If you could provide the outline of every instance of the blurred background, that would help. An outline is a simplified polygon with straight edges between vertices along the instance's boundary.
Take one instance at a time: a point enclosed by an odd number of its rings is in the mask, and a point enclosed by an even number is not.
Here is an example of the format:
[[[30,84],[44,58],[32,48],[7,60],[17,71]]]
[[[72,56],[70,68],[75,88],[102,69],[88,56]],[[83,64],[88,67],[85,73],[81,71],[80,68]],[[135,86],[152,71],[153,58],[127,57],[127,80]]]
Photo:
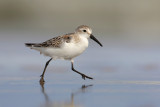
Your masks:
[[[0,23],[1,32],[15,31],[18,32],[26,31],[39,33],[42,32],[48,37],[52,34],[54,35],[66,33],[70,31],[71,32],[78,26],[84,24],[91,26],[96,36],[102,36],[105,38],[110,39],[114,38],[113,41],[115,41],[115,39],[122,40],[127,43],[131,43],[137,45],[159,45],[160,33],[160,9],[159,7],[160,1],[156,0],[134,0],[130,1],[126,0],[107,0],[95,1],[97,0],[87,1],[82,0],[78,1],[68,0],[69,1],[57,0],[45,0],[47,1],[39,0],[0,0]],[[18,36],[17,34],[16,39],[20,39],[25,36]],[[39,38],[42,36],[32,36],[32,38],[37,37],[35,38]],[[10,36],[5,36],[1,34],[2,37],[9,38]],[[30,36],[26,38],[31,38]]]
[[[0,70],[0,106],[7,107],[13,106],[17,107],[21,106],[25,107],[42,106],[49,107],[48,105],[39,103],[47,101],[49,100],[43,100],[50,97],[51,103],[56,102],[55,107],[79,105],[87,107],[90,106],[95,107],[99,106],[126,107],[158,107],[160,104],[158,100],[160,96],[159,92],[160,90],[160,77],[159,79],[160,71],[160,4],[160,0],[86,0],[81,0],[77,1],[73,0],[11,0],[0,0]],[[24,43],[28,42],[39,43],[59,35],[73,32],[76,27],[83,24],[91,27],[96,38],[105,46],[102,48],[90,39],[90,47],[80,56],[75,59],[75,66],[78,70],[87,74],[95,78],[93,81],[83,81],[80,76],[70,71],[70,62],[66,61],[52,61],[47,69],[46,78],[46,88],[38,84],[39,76],[42,72],[44,66],[49,57],[44,57],[35,51],[25,47]],[[82,94],[84,84],[92,87],[92,91],[88,93]],[[76,90],[81,90],[80,95],[78,94],[75,101],[73,97]],[[69,105],[66,105],[66,100],[73,102]],[[33,96],[36,100],[30,100]],[[17,96],[16,98],[10,96],[12,95]],[[25,103],[26,99],[29,103]]]

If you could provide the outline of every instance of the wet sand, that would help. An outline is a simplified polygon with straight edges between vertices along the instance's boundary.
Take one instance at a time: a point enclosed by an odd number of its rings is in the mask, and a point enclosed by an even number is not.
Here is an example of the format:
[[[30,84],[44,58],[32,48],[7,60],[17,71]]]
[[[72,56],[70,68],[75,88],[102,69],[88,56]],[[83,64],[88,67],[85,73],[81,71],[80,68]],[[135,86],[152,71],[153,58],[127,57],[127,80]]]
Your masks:
[[[8,49],[9,53],[1,52],[1,59],[0,86],[0,106],[3,107],[108,107],[158,107],[160,104],[159,100],[160,98],[160,60],[159,56],[160,52],[155,48],[131,48],[131,49],[124,46],[110,46],[104,43],[106,41],[101,40],[104,45],[103,49],[93,42],[91,42],[94,46],[90,46],[85,53],[75,59],[75,68],[80,71],[94,78],[94,80],[83,80],[80,75],[73,72],[70,68],[71,66],[69,61],[63,61],[59,60],[55,61],[52,61],[47,69],[45,77],[45,84],[39,84],[40,74],[42,73],[45,62],[50,58],[44,57],[37,52],[21,46],[13,51]]]

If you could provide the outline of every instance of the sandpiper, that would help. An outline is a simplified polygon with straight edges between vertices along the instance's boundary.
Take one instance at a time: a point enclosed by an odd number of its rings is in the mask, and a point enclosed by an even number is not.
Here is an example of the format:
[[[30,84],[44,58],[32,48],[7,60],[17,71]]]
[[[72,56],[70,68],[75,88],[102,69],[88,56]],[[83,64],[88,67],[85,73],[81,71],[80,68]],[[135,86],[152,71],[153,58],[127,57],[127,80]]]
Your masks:
[[[50,61],[53,59],[53,60],[58,59],[70,60],[71,62],[71,69],[75,72],[81,75],[84,80],[86,79],[84,78],[92,79],[94,79],[93,78],[86,75],[80,72],[75,69],[74,68],[74,58],[78,56],[85,51],[85,50],[88,46],[88,39],[90,38],[94,40],[96,42],[102,47],[102,45],[92,34],[92,29],[89,27],[85,25],[82,25],[76,28],[74,33],[71,33],[56,37],[53,38],[41,43],[25,43],[26,46],[36,50],[40,52],[40,54],[44,54],[46,56],[52,57],[47,61],[42,74],[41,77],[40,82],[44,82],[44,80],[43,78],[47,67]]]

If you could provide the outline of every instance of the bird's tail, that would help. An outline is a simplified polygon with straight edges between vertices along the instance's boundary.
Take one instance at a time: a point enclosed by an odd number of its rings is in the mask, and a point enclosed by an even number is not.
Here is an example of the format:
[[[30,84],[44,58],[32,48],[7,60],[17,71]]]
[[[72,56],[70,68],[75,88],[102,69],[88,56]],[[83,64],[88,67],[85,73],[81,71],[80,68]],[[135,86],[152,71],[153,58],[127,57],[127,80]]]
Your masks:
[[[33,43],[25,43],[25,46],[28,47],[33,47],[37,44]]]

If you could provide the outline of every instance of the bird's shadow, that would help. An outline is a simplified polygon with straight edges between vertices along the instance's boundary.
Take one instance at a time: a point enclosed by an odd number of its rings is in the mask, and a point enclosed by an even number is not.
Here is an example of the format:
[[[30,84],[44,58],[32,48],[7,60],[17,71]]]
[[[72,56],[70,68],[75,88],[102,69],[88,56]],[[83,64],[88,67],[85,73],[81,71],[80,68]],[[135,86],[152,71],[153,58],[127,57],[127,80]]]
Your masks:
[[[78,106],[79,107],[79,105],[75,105],[74,102],[74,97],[80,94],[85,93],[89,91],[88,89],[94,85],[90,84],[92,85],[82,85],[81,88],[80,88],[75,91],[71,93],[71,96],[69,101],[65,101],[61,102],[63,101],[57,102],[56,100],[56,102],[51,100],[45,90],[45,86],[43,85],[45,85],[43,81],[41,84],[40,82],[41,90],[41,91],[44,97],[45,101],[45,103],[41,106],[44,107],[51,107],[55,106],[62,107],[60,106],[66,107],[64,106],[70,107],[74,107]]]

